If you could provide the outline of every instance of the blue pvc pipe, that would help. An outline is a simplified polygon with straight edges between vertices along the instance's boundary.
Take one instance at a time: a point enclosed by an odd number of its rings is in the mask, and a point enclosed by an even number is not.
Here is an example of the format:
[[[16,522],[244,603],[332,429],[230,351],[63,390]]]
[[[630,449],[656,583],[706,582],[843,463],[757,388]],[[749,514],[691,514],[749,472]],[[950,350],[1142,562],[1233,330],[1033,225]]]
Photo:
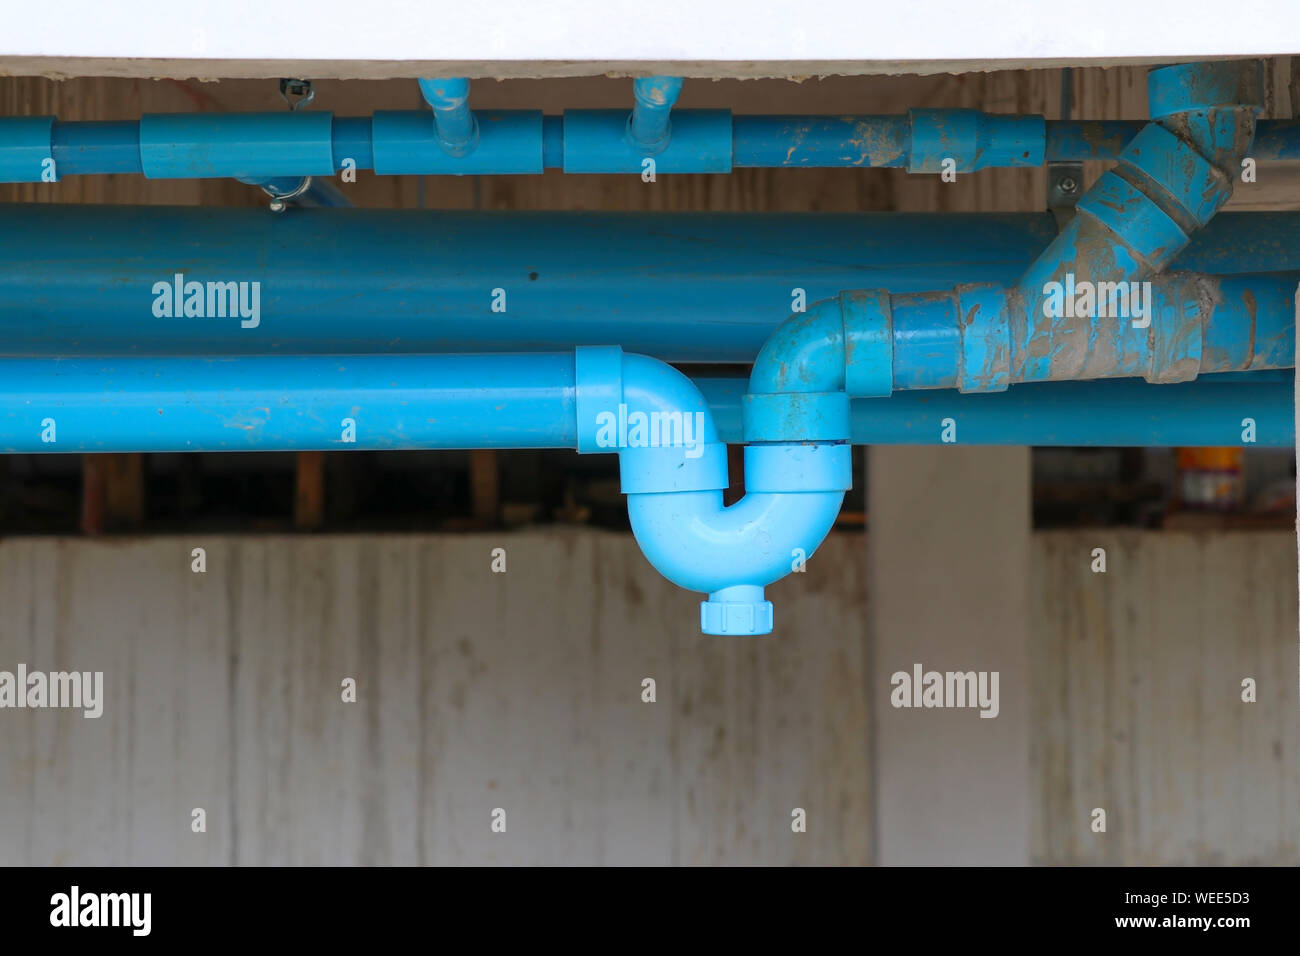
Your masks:
[[[954,420],[957,444],[995,445],[1131,447],[1216,447],[1240,444],[1244,418],[1256,421],[1257,444],[1262,447],[1293,447],[1295,443],[1294,380],[1291,371],[1207,375],[1188,383],[1156,385],[1133,379],[1018,384],[1001,393],[962,393],[952,389],[898,392],[887,398],[854,399],[851,404],[851,442],[860,445],[939,445],[948,418]],[[749,387],[747,378],[697,378],[697,384],[711,407],[720,440],[730,444],[743,442],[742,401]]]
[[[1152,327],[1158,332],[1177,330],[1186,334],[1166,339],[1147,328],[1135,328],[1130,319],[1078,320],[1083,331],[1069,342],[1084,379],[1155,375],[1175,362],[1185,360],[1189,374],[1293,368],[1296,344],[1296,297],[1300,272],[1170,283],[1163,280],[1151,284]],[[891,296],[893,323],[893,385],[894,389],[963,388],[963,342],[973,325],[963,325],[959,295],[952,293],[923,293]],[[1030,356],[1025,381],[1051,379],[1051,352]],[[815,305],[839,315],[837,299]]]
[[[0,359],[0,450],[6,453],[67,453],[97,451],[168,451],[378,449],[573,448],[578,441],[571,355],[404,356],[81,359]],[[1153,385],[1133,380],[1024,384],[994,394],[964,394],[951,390],[898,393],[889,398],[852,401],[853,444],[938,444],[945,417],[955,419],[960,444],[1130,446],[1219,446],[1239,443],[1243,418],[1254,418],[1261,447],[1287,447],[1294,444],[1294,387],[1291,372],[1209,375],[1189,384]],[[695,379],[711,414],[717,442],[742,443],[741,409],[747,378]],[[350,417],[357,421],[356,442],[343,443],[341,420]],[[54,417],[56,442],[41,442],[42,419]]]
[[[0,234],[0,352],[16,355],[98,355],[508,351],[521,348],[544,350],[617,341],[627,349],[675,362],[751,362],[769,335],[796,308],[799,289],[806,307],[843,289],[885,289],[900,294],[952,287],[968,281],[1011,285],[1056,234],[1050,214],[761,214],[496,213],[295,209],[278,216],[264,210],[31,204],[0,207],[7,228]],[[1175,268],[1204,272],[1300,271],[1300,215],[1293,213],[1226,214],[1216,217],[1177,260]],[[151,288],[179,271],[195,281],[259,281],[263,320],[254,328],[218,318],[155,317]],[[955,367],[954,329],[902,308],[895,318],[900,363],[932,374],[917,384],[941,385],[940,370]],[[505,311],[494,311],[495,289],[503,290]]]
[[[1141,282],[1166,270],[1197,231],[1206,226],[1229,197],[1252,139],[1262,98],[1262,60],[1185,63],[1154,69],[1147,76],[1152,120],[1126,145],[1115,170],[1104,173],[1079,200],[1077,212],[1007,296],[985,295],[982,309],[964,310],[962,337],[999,343],[995,352],[979,347],[980,381],[966,374],[962,387],[995,390],[1015,381],[1092,378],[1143,373],[1162,381],[1194,377],[1201,366],[1200,309],[1177,307],[1156,314],[1149,331],[1132,329],[1130,323],[1054,311],[1049,290],[1074,286],[1076,279],[1096,285]]]
[[[475,356],[288,356],[239,358],[0,359],[0,452],[13,453],[340,450],[436,448],[564,448],[577,444],[572,354]]]
[[[60,122],[51,117],[0,118],[0,182],[40,181],[40,160],[53,157],[60,175],[150,172],[154,176],[223,176],[251,170],[250,176],[318,174],[319,156],[328,152],[335,173],[349,161],[359,170],[376,169],[376,155],[406,149],[405,161],[422,171],[451,173],[471,171],[467,159],[442,145],[442,134],[421,111],[390,111],[371,117],[341,117],[326,112],[247,114],[163,114],[132,122]],[[673,113],[673,136],[687,129],[694,142],[674,152],[676,172],[713,172],[742,167],[895,167],[937,172],[936,164],[950,156],[959,170],[1032,165],[1047,161],[1115,160],[1146,123],[1137,121],[1042,121],[1042,117],[987,114],[959,110],[919,111],[903,116],[731,116],[727,111],[679,110]],[[493,121],[518,131],[507,145],[523,157],[502,149],[472,165],[478,173],[539,172],[542,167],[576,171],[620,171],[626,168],[622,150],[644,157],[628,138],[624,111],[577,110],[538,121],[531,111],[493,111]],[[1251,156],[1262,161],[1300,159],[1300,120],[1260,121]],[[456,108],[452,127],[463,131],[462,109]],[[533,169],[533,155],[542,154],[544,166]],[[620,164],[611,168],[610,151],[618,152]],[[152,161],[142,161],[142,146]],[[170,141],[177,149],[166,156]]]
[[[736,115],[732,121],[733,164],[737,167],[905,167],[909,160],[911,123],[908,116],[806,116],[784,115]]]

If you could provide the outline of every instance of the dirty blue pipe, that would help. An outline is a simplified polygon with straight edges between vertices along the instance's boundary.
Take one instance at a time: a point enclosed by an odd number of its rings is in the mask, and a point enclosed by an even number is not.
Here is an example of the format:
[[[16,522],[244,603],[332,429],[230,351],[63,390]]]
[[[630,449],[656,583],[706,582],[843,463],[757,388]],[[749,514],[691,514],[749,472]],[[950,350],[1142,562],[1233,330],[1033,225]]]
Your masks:
[[[747,441],[844,440],[850,435],[850,397],[889,396],[895,388],[958,386],[963,392],[1002,391],[1015,382],[1142,376],[1154,383],[1189,381],[1201,373],[1294,366],[1296,277],[1261,278],[1257,286],[1192,274],[1161,274],[1230,197],[1239,162],[1250,148],[1262,90],[1262,63],[1228,61],[1162,67],[1149,73],[1152,120],[1126,147],[1116,170],[1105,173],[1080,201],[1078,212],[1014,286],[963,285],[950,292],[898,296],[882,291],[846,292],[790,319],[771,336],[756,360],[744,406],[744,433]],[[1075,289],[1087,289],[1088,297],[1075,301]]]
[[[53,116],[0,118],[0,182],[37,182],[69,175],[136,173],[153,178],[217,177],[330,176],[348,167],[381,173],[480,174],[539,173],[550,167],[575,172],[639,172],[645,151],[633,144],[625,110],[573,110],[547,118],[537,111],[485,111],[479,123],[464,100],[442,80],[421,82],[435,115],[417,111],[377,111],[373,116],[337,117],[325,111],[234,114],[148,114],[139,121],[59,121]],[[1046,161],[1115,160],[1146,124],[1132,121],[1045,122],[1042,117],[990,114],[969,110],[915,110],[900,116],[732,116],[727,110],[678,110],[673,112],[672,137],[659,151],[661,171],[722,172],[745,167],[895,167],[917,172],[940,172],[947,157],[960,172],[1000,166],[1037,166]],[[1251,155],[1259,161],[1300,160],[1300,120],[1262,121]],[[649,137],[668,113],[642,108]]]
[[[971,300],[969,292],[899,294],[852,292],[813,304],[806,312],[790,317],[767,341],[759,355],[760,385],[767,391],[798,377],[808,386],[800,391],[833,391],[842,387],[832,373],[841,375],[845,335],[858,335],[854,360],[859,369],[874,362],[877,381],[871,392],[851,392],[855,395],[887,395],[896,390],[957,388],[970,392],[991,391],[982,375],[987,365],[973,343],[962,302]],[[1107,355],[1109,360],[1090,369],[1092,374],[1061,377],[1085,379],[1140,377],[1154,383],[1169,382],[1174,372],[1189,380],[1197,374],[1291,368],[1295,353],[1295,306],[1300,272],[1226,277],[1170,273],[1151,281],[1151,326],[1135,328],[1131,321],[1115,322],[1110,340],[1093,337],[1092,351]],[[1179,337],[1173,340],[1164,329],[1176,330]],[[873,340],[866,336],[870,329],[880,330]]]

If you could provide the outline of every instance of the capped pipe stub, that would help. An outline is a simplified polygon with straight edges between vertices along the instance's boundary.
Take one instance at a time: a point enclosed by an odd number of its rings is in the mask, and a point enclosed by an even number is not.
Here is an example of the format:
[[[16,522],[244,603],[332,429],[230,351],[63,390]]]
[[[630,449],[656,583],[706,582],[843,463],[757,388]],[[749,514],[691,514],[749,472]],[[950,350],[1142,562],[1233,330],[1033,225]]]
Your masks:
[[[755,636],[769,634],[773,629],[773,607],[770,601],[764,600],[764,590],[761,586],[737,585],[710,594],[708,600],[701,602],[701,629],[704,634],[723,636]]]

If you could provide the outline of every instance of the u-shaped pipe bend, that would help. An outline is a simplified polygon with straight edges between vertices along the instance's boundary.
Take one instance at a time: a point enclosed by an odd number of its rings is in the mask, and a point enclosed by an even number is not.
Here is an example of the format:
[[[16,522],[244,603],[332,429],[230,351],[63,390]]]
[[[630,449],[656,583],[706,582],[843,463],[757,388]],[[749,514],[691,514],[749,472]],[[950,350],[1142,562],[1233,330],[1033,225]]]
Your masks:
[[[762,593],[765,586],[802,567],[829,533],[851,480],[850,446],[826,441],[752,444],[745,448],[746,496],[730,507],[723,505],[722,490],[728,486],[726,446],[719,441],[708,404],[688,377],[662,362],[639,355],[625,355],[616,347],[578,348],[575,363],[579,452],[617,451],[633,534],[649,562],[674,584],[709,595],[701,605],[701,628],[707,634],[769,634],[773,626],[772,607]]]

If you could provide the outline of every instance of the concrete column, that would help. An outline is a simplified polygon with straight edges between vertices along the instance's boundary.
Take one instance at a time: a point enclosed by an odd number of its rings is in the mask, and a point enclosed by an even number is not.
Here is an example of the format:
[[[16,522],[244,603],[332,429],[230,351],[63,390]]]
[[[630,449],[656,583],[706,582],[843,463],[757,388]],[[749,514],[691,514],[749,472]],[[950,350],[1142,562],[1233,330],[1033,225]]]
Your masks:
[[[940,445],[870,448],[868,460],[868,604],[873,722],[876,863],[883,865],[1016,865],[1029,863],[1030,815],[1028,704],[1028,599],[1030,524],[1029,449]],[[979,707],[898,707],[891,675],[904,671],[910,679],[918,663],[924,672],[997,672],[997,717],[981,718]]]

